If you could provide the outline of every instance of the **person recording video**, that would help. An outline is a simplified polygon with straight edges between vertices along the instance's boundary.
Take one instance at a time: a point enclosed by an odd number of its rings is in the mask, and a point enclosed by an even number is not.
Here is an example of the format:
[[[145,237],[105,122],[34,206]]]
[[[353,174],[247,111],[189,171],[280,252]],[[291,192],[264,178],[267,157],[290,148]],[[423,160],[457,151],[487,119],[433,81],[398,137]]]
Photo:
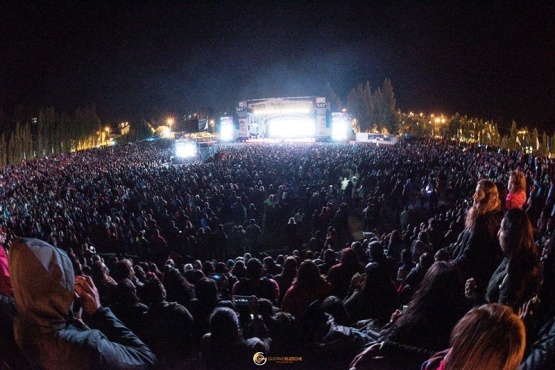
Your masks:
[[[17,313],[14,325],[15,339],[31,366],[44,369],[145,369],[154,367],[157,363],[157,359],[150,349],[107,308],[101,306],[97,288],[89,276],[75,276],[71,260],[65,252],[41,240],[28,238],[23,238],[13,242],[10,247],[9,264]]]

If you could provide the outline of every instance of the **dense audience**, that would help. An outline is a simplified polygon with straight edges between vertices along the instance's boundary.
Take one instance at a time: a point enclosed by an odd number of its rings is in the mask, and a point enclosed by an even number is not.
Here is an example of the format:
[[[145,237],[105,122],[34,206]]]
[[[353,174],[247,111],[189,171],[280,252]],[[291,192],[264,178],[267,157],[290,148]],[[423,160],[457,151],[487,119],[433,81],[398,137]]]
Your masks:
[[[70,258],[76,275],[89,275],[99,294],[98,303],[112,312],[136,336],[138,345],[147,346],[156,355],[158,368],[245,368],[275,356],[291,357],[289,366],[307,367],[324,363],[339,368],[419,368],[425,361],[430,368],[456,368],[471,357],[493,355],[492,360],[508,368],[549,368],[555,366],[555,351],[547,343],[554,341],[553,248],[555,241],[555,162],[545,157],[444,141],[411,141],[389,148],[341,144],[241,144],[220,146],[215,156],[204,162],[173,162],[171,148],[163,142],[131,144],[34,160],[0,169],[1,252],[0,257],[1,320],[0,357],[8,367],[21,366],[26,360],[36,366],[37,358],[5,352],[13,342],[13,319],[26,314],[14,310],[26,306],[14,301],[6,252],[23,237],[41,239]],[[517,338],[511,346],[499,341],[496,348],[481,347],[472,353],[458,337],[480,334],[467,332],[469,325],[482,325],[486,328],[517,320],[512,334],[508,324],[500,328],[499,338]],[[144,366],[152,366],[157,362],[149,359]]]

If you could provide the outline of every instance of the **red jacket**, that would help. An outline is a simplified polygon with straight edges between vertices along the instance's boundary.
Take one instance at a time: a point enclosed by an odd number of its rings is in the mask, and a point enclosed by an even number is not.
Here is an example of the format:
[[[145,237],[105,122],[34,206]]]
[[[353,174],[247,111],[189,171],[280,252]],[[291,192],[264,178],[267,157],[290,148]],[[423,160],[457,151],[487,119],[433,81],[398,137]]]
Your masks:
[[[522,209],[527,197],[525,191],[521,191],[517,193],[508,193],[505,201],[505,205],[506,209],[510,209],[515,208]]]
[[[298,319],[302,317],[305,311],[312,302],[316,300],[322,300],[333,294],[333,290],[331,284],[325,280],[322,285],[312,288],[303,288],[299,287],[294,284],[288,289],[283,299],[282,305],[281,307],[282,311],[290,313]]]

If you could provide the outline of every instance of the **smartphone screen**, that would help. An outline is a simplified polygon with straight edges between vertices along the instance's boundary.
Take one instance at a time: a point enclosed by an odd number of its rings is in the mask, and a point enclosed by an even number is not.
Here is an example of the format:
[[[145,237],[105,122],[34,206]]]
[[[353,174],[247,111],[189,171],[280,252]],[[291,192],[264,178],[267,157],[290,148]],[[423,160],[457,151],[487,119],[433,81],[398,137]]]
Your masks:
[[[223,275],[219,273],[214,273],[210,275],[211,278],[218,282],[219,280],[220,282],[223,278]]]
[[[251,296],[246,296],[234,295],[233,297],[233,301],[236,307],[237,306],[246,306],[250,305]]]

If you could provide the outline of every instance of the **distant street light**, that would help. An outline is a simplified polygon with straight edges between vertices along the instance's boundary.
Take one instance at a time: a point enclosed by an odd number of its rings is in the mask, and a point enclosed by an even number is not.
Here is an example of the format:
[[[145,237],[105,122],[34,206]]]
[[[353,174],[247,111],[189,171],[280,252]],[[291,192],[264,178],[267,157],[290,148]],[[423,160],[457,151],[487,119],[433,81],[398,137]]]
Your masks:
[[[171,117],[166,119],[168,120],[166,121],[168,126],[169,126],[171,132],[172,128],[172,127],[174,123],[174,119]]]

